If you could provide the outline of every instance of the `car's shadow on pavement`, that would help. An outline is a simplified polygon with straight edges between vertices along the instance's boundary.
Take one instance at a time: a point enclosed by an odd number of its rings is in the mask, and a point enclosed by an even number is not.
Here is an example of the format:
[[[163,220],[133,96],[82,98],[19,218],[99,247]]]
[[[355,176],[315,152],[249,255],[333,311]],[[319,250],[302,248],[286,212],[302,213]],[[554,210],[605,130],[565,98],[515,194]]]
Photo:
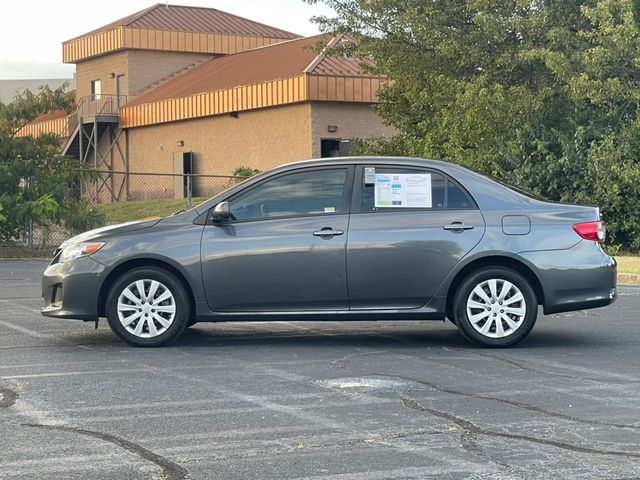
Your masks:
[[[422,324],[418,322],[395,322],[385,326],[384,322],[362,324],[361,322],[315,323],[311,326],[304,322],[297,323],[281,322],[247,323],[203,323],[192,326],[179,338],[164,348],[214,348],[222,346],[232,346],[295,348],[314,346],[341,347],[363,347],[400,350],[409,348],[502,351],[517,351],[526,349],[610,348],[625,344],[627,340],[621,331],[619,336],[604,337],[596,332],[570,330],[535,330],[526,338],[516,345],[505,349],[488,349],[475,346],[466,341],[451,323],[429,322]],[[49,334],[46,344],[54,346],[90,345],[94,349],[117,346],[134,349],[119,339],[107,328],[67,331],[58,336]]]
[[[356,321],[331,328],[331,324],[317,328],[302,327],[294,326],[273,330],[268,322],[256,328],[254,323],[249,330],[241,324],[236,324],[233,329],[219,328],[214,325],[197,325],[189,329],[172,345],[176,346],[207,347],[220,345],[267,346],[295,347],[312,345],[343,346],[367,346],[388,348],[425,347],[440,347],[445,346],[460,347],[469,345],[458,333],[454,326],[437,329],[431,328],[427,330],[421,326],[413,326],[385,328],[379,326],[359,327]]]
[[[250,328],[243,328],[243,324],[235,324],[233,329],[226,328],[221,324],[199,324],[192,327],[169,347],[211,348],[222,345],[254,346],[278,346],[284,348],[293,348],[312,345],[367,347],[386,349],[427,348],[443,348],[505,351],[529,349],[555,348],[611,347],[618,343],[624,343],[625,339],[621,336],[618,342],[603,338],[599,335],[573,331],[559,332],[534,332],[525,339],[516,345],[505,349],[488,349],[476,346],[466,341],[453,325],[431,322],[427,325],[417,325],[397,326],[385,328],[381,325],[358,328],[358,322],[351,322],[332,328],[329,323],[319,328],[296,326],[275,331],[270,327],[271,323],[266,323],[256,328],[254,323]]]

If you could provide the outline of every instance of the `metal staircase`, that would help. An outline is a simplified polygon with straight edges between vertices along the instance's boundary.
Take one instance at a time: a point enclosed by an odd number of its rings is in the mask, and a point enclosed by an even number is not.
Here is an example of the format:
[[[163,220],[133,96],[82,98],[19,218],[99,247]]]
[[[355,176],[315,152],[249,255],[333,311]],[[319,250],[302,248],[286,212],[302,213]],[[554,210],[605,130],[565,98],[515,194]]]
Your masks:
[[[100,177],[90,189],[84,192],[93,202],[116,201],[126,197],[128,190],[127,175],[118,175],[114,172],[128,172],[128,142],[126,130],[120,129],[118,111],[119,107],[125,104],[127,100],[126,96],[102,94],[83,97],[78,101],[76,110],[68,118],[70,135],[63,148],[62,153],[78,160],[83,166],[89,164],[93,168],[101,172]]]

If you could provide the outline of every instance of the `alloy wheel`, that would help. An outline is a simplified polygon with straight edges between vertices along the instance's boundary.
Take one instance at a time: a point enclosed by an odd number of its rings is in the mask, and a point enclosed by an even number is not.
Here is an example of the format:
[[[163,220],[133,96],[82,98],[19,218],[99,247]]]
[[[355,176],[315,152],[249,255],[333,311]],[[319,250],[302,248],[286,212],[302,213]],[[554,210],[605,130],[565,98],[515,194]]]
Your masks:
[[[131,334],[141,338],[152,338],[163,334],[173,323],[176,313],[176,302],[173,294],[166,285],[156,280],[148,279],[139,279],[124,288],[118,298],[117,311],[118,318],[123,327]]]
[[[502,338],[510,336],[520,328],[525,319],[527,306],[524,295],[516,285],[504,279],[492,278],[478,283],[469,295],[466,304],[466,311],[469,321],[474,329],[482,335],[491,338]]]

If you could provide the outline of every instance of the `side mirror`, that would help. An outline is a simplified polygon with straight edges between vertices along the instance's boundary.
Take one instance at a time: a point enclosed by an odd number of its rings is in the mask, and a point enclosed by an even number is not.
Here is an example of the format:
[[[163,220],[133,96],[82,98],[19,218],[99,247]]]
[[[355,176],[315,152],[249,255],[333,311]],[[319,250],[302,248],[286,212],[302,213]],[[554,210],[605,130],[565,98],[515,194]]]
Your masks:
[[[230,218],[230,206],[229,202],[224,201],[217,204],[211,212],[210,218],[212,222],[217,223],[222,223]]]

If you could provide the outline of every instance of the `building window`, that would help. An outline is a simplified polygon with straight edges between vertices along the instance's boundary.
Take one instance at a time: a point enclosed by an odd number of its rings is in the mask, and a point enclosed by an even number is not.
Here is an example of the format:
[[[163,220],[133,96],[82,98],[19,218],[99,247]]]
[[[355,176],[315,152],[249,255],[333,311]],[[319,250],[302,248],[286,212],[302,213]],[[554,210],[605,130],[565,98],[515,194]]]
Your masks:
[[[92,80],[91,83],[91,99],[92,101],[96,101],[100,100],[101,94],[101,80]]]

